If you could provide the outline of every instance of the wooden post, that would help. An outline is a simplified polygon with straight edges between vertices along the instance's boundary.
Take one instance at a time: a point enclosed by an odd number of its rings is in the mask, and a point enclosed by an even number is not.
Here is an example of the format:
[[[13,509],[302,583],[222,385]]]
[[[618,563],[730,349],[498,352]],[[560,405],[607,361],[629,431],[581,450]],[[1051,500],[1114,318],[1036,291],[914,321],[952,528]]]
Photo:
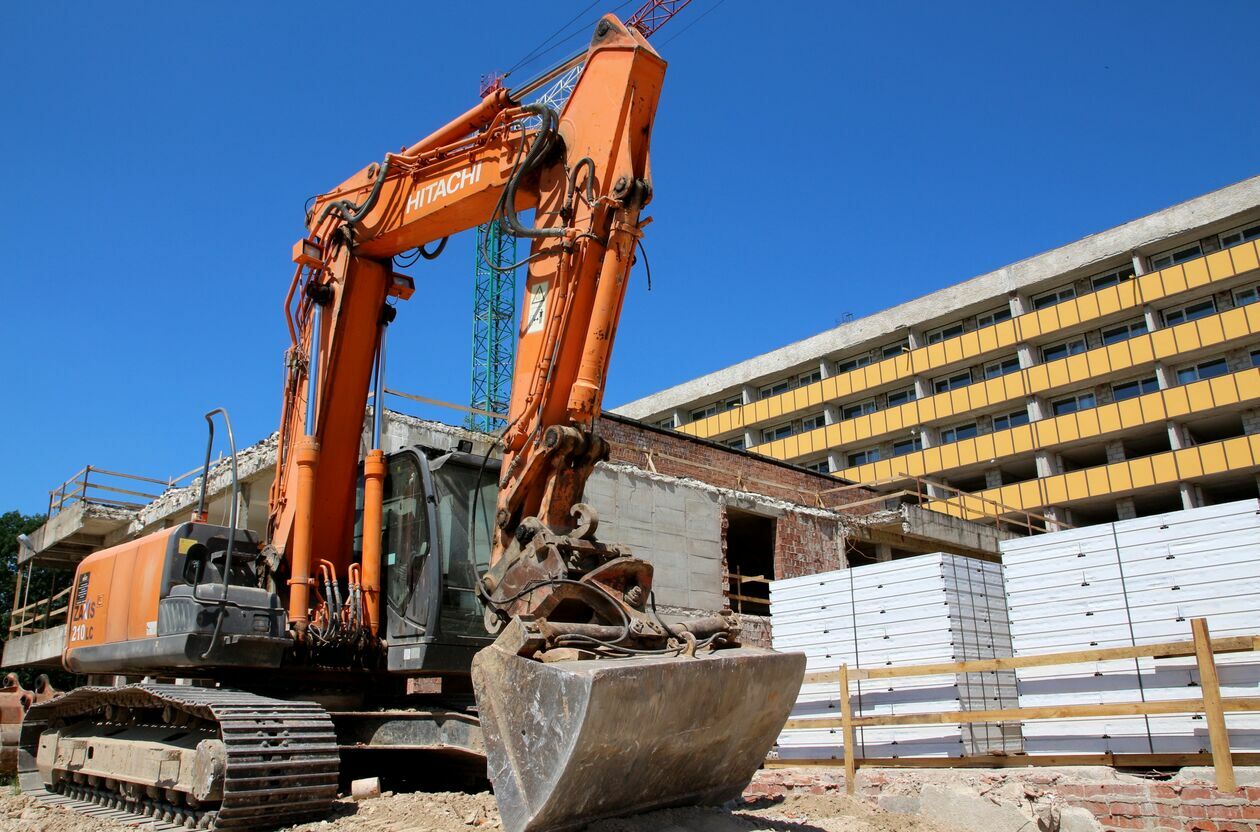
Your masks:
[[[1231,793],[1237,789],[1228,736],[1221,699],[1217,669],[1215,664],[1207,621],[1203,618],[1196,618],[1191,621],[1202,694],[1218,791]]]
[[[846,793],[851,796],[855,794],[856,765],[855,760],[855,743],[850,700],[849,679],[849,670],[847,664],[841,664],[839,671],[839,699],[842,723],[842,736],[845,774],[846,782]]]

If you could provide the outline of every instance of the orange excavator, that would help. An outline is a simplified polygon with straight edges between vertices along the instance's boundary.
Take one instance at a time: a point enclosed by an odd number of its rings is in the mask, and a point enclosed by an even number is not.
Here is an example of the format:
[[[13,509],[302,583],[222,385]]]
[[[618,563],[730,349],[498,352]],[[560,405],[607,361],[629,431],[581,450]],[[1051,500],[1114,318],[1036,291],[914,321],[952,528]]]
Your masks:
[[[475,107],[400,153],[390,153],[315,200],[293,258],[297,267],[283,307],[290,333],[277,463],[266,539],[237,528],[235,492],[228,526],[207,523],[204,498],[190,521],[86,557],[76,571],[63,665],[91,677],[143,676],[141,684],[84,686],[30,708],[22,728],[21,784],[42,799],[125,819],[147,818],[161,828],[249,829],[285,826],[326,814],[350,758],[419,779],[445,771],[453,758],[485,766],[508,832],[572,829],[596,819],[673,805],[722,803],[740,794],[781,730],[801,683],[805,658],[742,646],[730,613],[687,618],[657,614],[651,564],[597,538],[598,516],[581,501],[585,483],[609,447],[594,431],[627,282],[651,193],[649,141],[666,64],[641,34],[609,15],[599,21],[587,50],[522,89],[492,91]],[[514,382],[500,460],[457,450],[408,447],[387,456],[380,447],[386,330],[415,282],[393,268],[396,255],[438,256],[448,236],[494,218],[531,243]],[[578,60],[585,68],[562,112],[521,101]],[[371,448],[360,452],[371,397]]]

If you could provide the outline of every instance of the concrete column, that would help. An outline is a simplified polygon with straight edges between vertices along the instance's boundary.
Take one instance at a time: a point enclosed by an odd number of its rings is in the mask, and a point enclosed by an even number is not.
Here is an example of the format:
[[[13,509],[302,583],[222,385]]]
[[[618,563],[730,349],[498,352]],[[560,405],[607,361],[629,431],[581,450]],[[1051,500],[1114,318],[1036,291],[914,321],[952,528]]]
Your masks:
[[[1162,363],[1156,363],[1155,368],[1155,374],[1160,390],[1166,390],[1176,385],[1175,375],[1172,370]]]
[[[237,505],[237,529],[249,529],[249,505],[251,497],[251,484],[246,482],[240,483]]]
[[[1146,273],[1145,264],[1145,258],[1135,251],[1131,253],[1131,260],[1136,276],[1140,276]]]
[[[1041,514],[1046,520],[1047,531],[1058,531],[1064,529],[1063,523],[1068,523],[1067,514],[1066,509],[1056,506],[1049,506],[1042,509]]]
[[[743,384],[741,390],[741,395],[744,406],[758,401],[759,396],[759,390],[756,386],[748,384]]]
[[[914,376],[914,385],[917,399],[922,399],[935,394],[929,379],[923,376]]]
[[[938,445],[938,435],[936,429],[928,426],[920,426],[918,436],[919,436],[921,449],[926,449]]]
[[[1040,450],[1036,452],[1035,457],[1037,476],[1043,478],[1057,475],[1063,472],[1062,460],[1059,454],[1049,451]]]
[[[1017,317],[1023,314],[1031,308],[1031,305],[1027,298],[1017,292],[1011,292],[1009,295],[1009,301],[1012,317]]]
[[[1117,498],[1116,503],[1117,516],[1119,520],[1126,520],[1137,518],[1135,503],[1133,498]]]
[[[1177,450],[1182,449],[1190,446],[1189,438],[1186,434],[1182,425],[1173,421],[1168,421],[1166,424],[1171,450]]]
[[[818,365],[821,378],[824,379],[831,377],[833,375],[834,365],[830,360],[824,358],[819,360]]]
[[[837,424],[840,420],[840,409],[838,405],[834,404],[825,404],[823,407],[824,420],[826,425]]]
[[[926,345],[922,331],[910,327],[907,331],[907,338],[908,346],[911,350],[920,348]]]
[[[1031,345],[1024,343],[1020,343],[1016,345],[1017,355],[1021,369],[1027,369],[1037,364],[1037,354]]]
[[[888,562],[892,560],[892,550],[890,544],[882,543],[875,544],[875,558],[876,562]]]
[[[835,472],[848,468],[846,455],[836,450],[830,450],[827,455],[830,471]]]
[[[1003,478],[1001,469],[997,468],[985,469],[985,489],[991,489],[998,488],[1003,485]]]
[[[1126,457],[1124,446],[1122,440],[1112,440],[1107,442],[1105,447],[1107,464],[1125,461]]]
[[[1047,417],[1048,413],[1048,407],[1045,401],[1041,397],[1035,396],[1029,396],[1026,403],[1030,421],[1038,421]]]
[[[1153,332],[1160,328],[1161,322],[1159,316],[1150,304],[1143,307],[1143,315],[1148,332]]]
[[[760,430],[750,429],[746,429],[744,433],[745,449],[751,448],[756,445],[761,444],[761,435]]]
[[[689,420],[689,414],[684,410],[676,407],[673,411],[674,425],[676,428],[687,424]]]
[[[1241,413],[1244,432],[1247,436],[1260,433],[1260,409],[1246,409]]]
[[[1202,492],[1201,488],[1191,483],[1180,483],[1179,488],[1183,509],[1190,509],[1200,507],[1204,504]]]

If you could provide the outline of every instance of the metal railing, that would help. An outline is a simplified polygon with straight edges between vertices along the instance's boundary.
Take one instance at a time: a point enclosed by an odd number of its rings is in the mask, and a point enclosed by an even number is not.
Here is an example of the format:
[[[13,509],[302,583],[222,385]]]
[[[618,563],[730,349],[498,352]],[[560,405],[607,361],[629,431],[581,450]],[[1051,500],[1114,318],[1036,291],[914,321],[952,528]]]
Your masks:
[[[990,523],[999,528],[1012,528],[1031,534],[1074,528],[1070,524],[1013,506],[927,478],[908,475],[897,475],[891,478],[842,486],[819,493],[828,494],[860,489],[876,491],[882,487],[901,486],[894,490],[881,493],[877,496],[843,504],[837,507],[843,509],[881,503],[914,504],[926,509],[976,522]]]
[[[133,486],[132,482],[162,486],[163,490],[174,486],[201,470],[200,467],[177,477],[161,479],[103,469],[88,465],[57,487],[49,491],[49,501],[47,515],[49,519],[78,503],[89,503],[131,510],[140,508],[162,494],[138,489],[144,486]]]
[[[67,623],[70,601],[71,587],[66,588],[48,597],[14,608],[11,614],[7,637],[13,638],[44,630]]]

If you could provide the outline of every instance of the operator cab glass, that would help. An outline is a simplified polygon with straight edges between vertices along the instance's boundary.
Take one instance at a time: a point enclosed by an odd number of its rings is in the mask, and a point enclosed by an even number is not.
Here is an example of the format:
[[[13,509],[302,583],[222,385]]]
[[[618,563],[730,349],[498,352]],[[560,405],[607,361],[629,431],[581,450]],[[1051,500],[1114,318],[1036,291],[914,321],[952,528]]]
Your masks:
[[[497,467],[482,469],[450,456],[437,462],[431,473],[437,505],[436,511],[443,586],[440,616],[440,628],[443,634],[485,637],[481,606],[476,594],[476,585],[488,567],[497,494]]]

